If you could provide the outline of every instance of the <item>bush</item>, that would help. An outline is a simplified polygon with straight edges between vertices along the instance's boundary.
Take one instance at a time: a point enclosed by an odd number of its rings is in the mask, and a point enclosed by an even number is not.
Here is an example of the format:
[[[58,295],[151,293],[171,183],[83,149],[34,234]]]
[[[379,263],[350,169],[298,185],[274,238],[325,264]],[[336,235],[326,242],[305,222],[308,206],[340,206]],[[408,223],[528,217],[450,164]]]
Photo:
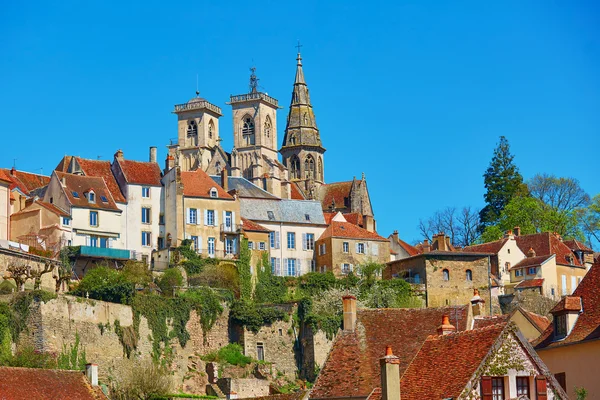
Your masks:
[[[256,288],[255,287],[254,300],[258,303],[279,303],[286,300],[288,289],[286,283],[285,278],[273,275],[272,272],[270,263],[268,253],[264,251],[262,258],[262,266],[258,266]]]
[[[128,281],[122,272],[103,266],[100,266],[93,269],[86,274],[79,284],[71,293],[77,296],[86,297],[88,296],[93,299],[117,303],[130,304],[135,291],[135,287],[133,283]]]
[[[299,287],[302,293],[308,296],[313,296],[330,289],[336,286],[337,280],[334,275],[331,271],[324,273],[312,272],[299,277]]]
[[[240,293],[239,277],[236,267],[234,263],[223,262],[219,265],[206,263],[201,273],[188,277],[188,282],[190,286],[206,286],[208,287],[225,289],[231,291],[235,297],[239,297]]]
[[[186,291],[180,294],[180,297],[190,301],[194,304],[199,315],[201,325],[205,334],[211,328],[223,311],[223,308],[221,304],[222,297],[212,289],[207,287],[203,287]]]
[[[136,285],[140,285],[145,286],[152,282],[152,274],[151,272],[144,263],[137,261],[131,260],[126,262],[122,270],[123,277],[128,281]]]
[[[171,378],[169,372],[164,368],[156,365],[150,360],[146,359],[145,361],[131,365],[125,373],[119,375],[111,381],[111,399],[117,400],[161,399],[166,398],[171,389]]]
[[[57,365],[56,359],[53,354],[36,351],[33,346],[25,346],[18,350],[15,355],[3,360],[1,365],[13,367],[33,368],[48,369],[56,369]]]
[[[239,324],[256,333],[264,326],[270,324],[275,321],[284,319],[286,315],[283,311],[275,307],[259,306],[251,302],[241,300],[237,300],[232,303],[230,313],[230,317],[234,322]]]
[[[225,346],[218,351],[218,361],[225,362],[229,364],[243,367],[252,362],[251,357],[246,356],[243,354],[243,350],[242,346],[236,343],[232,343]]]
[[[158,279],[157,284],[161,290],[163,294],[173,296],[175,287],[182,286],[183,282],[183,277],[180,271],[176,268],[168,268]]]

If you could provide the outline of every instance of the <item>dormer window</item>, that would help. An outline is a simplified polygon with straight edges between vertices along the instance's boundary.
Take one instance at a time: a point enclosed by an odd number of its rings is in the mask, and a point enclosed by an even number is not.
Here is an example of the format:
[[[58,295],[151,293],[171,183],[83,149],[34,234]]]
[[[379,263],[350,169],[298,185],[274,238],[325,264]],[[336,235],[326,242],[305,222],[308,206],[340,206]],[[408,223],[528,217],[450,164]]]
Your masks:
[[[557,339],[561,339],[567,336],[567,315],[565,314],[561,314],[563,315],[558,315],[554,317],[554,322],[553,320],[554,326],[555,338]]]
[[[216,198],[218,197],[218,193],[216,187],[215,189],[214,187],[210,189],[210,197],[212,198]]]
[[[88,194],[88,202],[93,203],[97,202],[96,201],[96,197],[94,192],[92,191],[91,190]]]
[[[267,211],[267,215],[269,220],[275,220],[275,219],[273,211]]]
[[[80,197],[78,193],[79,192],[73,191],[71,192],[73,197],[75,198],[79,198]]]
[[[106,196],[102,196],[100,197],[102,202],[104,203],[108,203],[108,200]]]

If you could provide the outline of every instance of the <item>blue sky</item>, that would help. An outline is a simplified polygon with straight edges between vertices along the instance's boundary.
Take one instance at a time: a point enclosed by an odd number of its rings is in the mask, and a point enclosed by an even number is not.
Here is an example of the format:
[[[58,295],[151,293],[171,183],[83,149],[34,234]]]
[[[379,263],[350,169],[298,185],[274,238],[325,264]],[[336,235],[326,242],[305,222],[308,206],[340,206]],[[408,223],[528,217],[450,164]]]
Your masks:
[[[277,98],[284,107],[278,114],[278,136],[282,140],[295,70],[296,40],[301,40],[306,77],[326,153],[325,170],[327,182],[352,179],[366,173],[380,233],[387,236],[395,228],[407,242],[419,239],[417,221],[446,206],[483,206],[483,175],[500,135],[508,136],[517,165],[526,178],[541,172],[577,178],[591,196],[600,192],[600,163],[596,160],[600,141],[600,5],[593,1],[523,1],[481,2],[392,1],[212,2],[182,0],[175,2],[68,1],[51,3],[34,1],[5,3],[0,18],[0,133],[5,143],[0,149],[0,166],[11,167],[15,158],[18,169],[49,174],[64,154],[109,160],[120,147],[127,158],[147,160],[149,146],[159,146],[159,160],[164,160],[168,139],[176,136],[176,121],[172,106],[193,98],[198,74],[200,94],[225,110],[219,126],[225,149],[232,149],[231,111],[225,104],[231,94],[246,93],[250,66],[255,65],[262,90]]]

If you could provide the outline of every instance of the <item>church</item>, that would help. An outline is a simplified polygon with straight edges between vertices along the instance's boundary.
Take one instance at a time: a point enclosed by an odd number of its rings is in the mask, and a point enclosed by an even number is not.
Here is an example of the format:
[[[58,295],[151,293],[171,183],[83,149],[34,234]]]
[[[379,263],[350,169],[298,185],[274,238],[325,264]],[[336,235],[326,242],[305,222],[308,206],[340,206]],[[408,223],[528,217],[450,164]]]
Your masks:
[[[299,51],[296,60],[296,70],[289,110],[281,146],[278,150],[277,112],[280,107],[278,100],[259,90],[257,77],[252,67],[248,93],[231,95],[228,103],[232,108],[234,141],[233,149],[229,152],[222,148],[219,130],[219,118],[223,115],[220,107],[199,96],[199,91],[189,102],[176,105],[173,113],[177,115],[178,125],[178,137],[169,143],[166,170],[177,166],[182,172],[201,169],[210,175],[220,175],[223,171],[231,177],[242,177],[264,190],[281,199],[310,200],[319,200],[326,215],[335,215],[338,211],[347,216],[348,220],[370,231],[377,230],[364,174],[360,178],[342,182],[325,183],[325,148],[322,142],[303,69],[302,58]]]

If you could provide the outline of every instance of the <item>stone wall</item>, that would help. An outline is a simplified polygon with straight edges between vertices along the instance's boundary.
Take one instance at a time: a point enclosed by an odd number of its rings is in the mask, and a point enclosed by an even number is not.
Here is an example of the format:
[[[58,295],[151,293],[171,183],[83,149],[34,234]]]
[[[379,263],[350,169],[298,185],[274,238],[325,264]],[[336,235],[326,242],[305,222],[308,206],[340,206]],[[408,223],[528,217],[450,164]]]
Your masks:
[[[143,359],[151,357],[152,351],[151,331],[145,318],[141,316],[139,327],[139,339],[136,351],[129,360],[124,354],[123,348],[114,329],[117,319],[122,328],[133,324],[133,313],[130,306],[61,295],[57,298],[46,303],[33,303],[30,315],[29,330],[23,333],[19,342],[20,346],[27,343],[33,344],[40,350],[60,353],[64,345],[68,346],[75,342],[75,335],[79,334],[81,346],[85,348],[87,361],[97,363],[99,367],[99,380],[107,384],[112,377],[119,376],[122,372],[138,363]],[[203,394],[207,382],[204,363],[198,356],[216,350],[228,344],[228,310],[226,309],[205,337],[196,314],[193,310],[186,326],[191,338],[183,349],[175,338],[171,343],[173,354],[173,362],[171,366],[173,373],[173,381],[176,388],[189,392]]]
[[[332,347],[334,338],[328,339],[325,333],[319,330],[314,332],[311,326],[305,325],[302,329],[302,335],[300,340],[302,357],[302,364],[300,373],[300,377],[314,382],[318,373],[324,364]]]
[[[20,263],[25,262],[33,268],[39,270],[44,268],[44,258],[30,254],[6,249],[0,249],[0,277],[7,275],[7,268],[12,263]],[[55,292],[55,281],[53,278],[53,273],[51,272],[42,275],[41,289],[52,292]],[[28,280],[25,285],[26,289],[33,289],[34,285],[34,280]],[[14,284],[14,280],[10,279],[9,281]]]

